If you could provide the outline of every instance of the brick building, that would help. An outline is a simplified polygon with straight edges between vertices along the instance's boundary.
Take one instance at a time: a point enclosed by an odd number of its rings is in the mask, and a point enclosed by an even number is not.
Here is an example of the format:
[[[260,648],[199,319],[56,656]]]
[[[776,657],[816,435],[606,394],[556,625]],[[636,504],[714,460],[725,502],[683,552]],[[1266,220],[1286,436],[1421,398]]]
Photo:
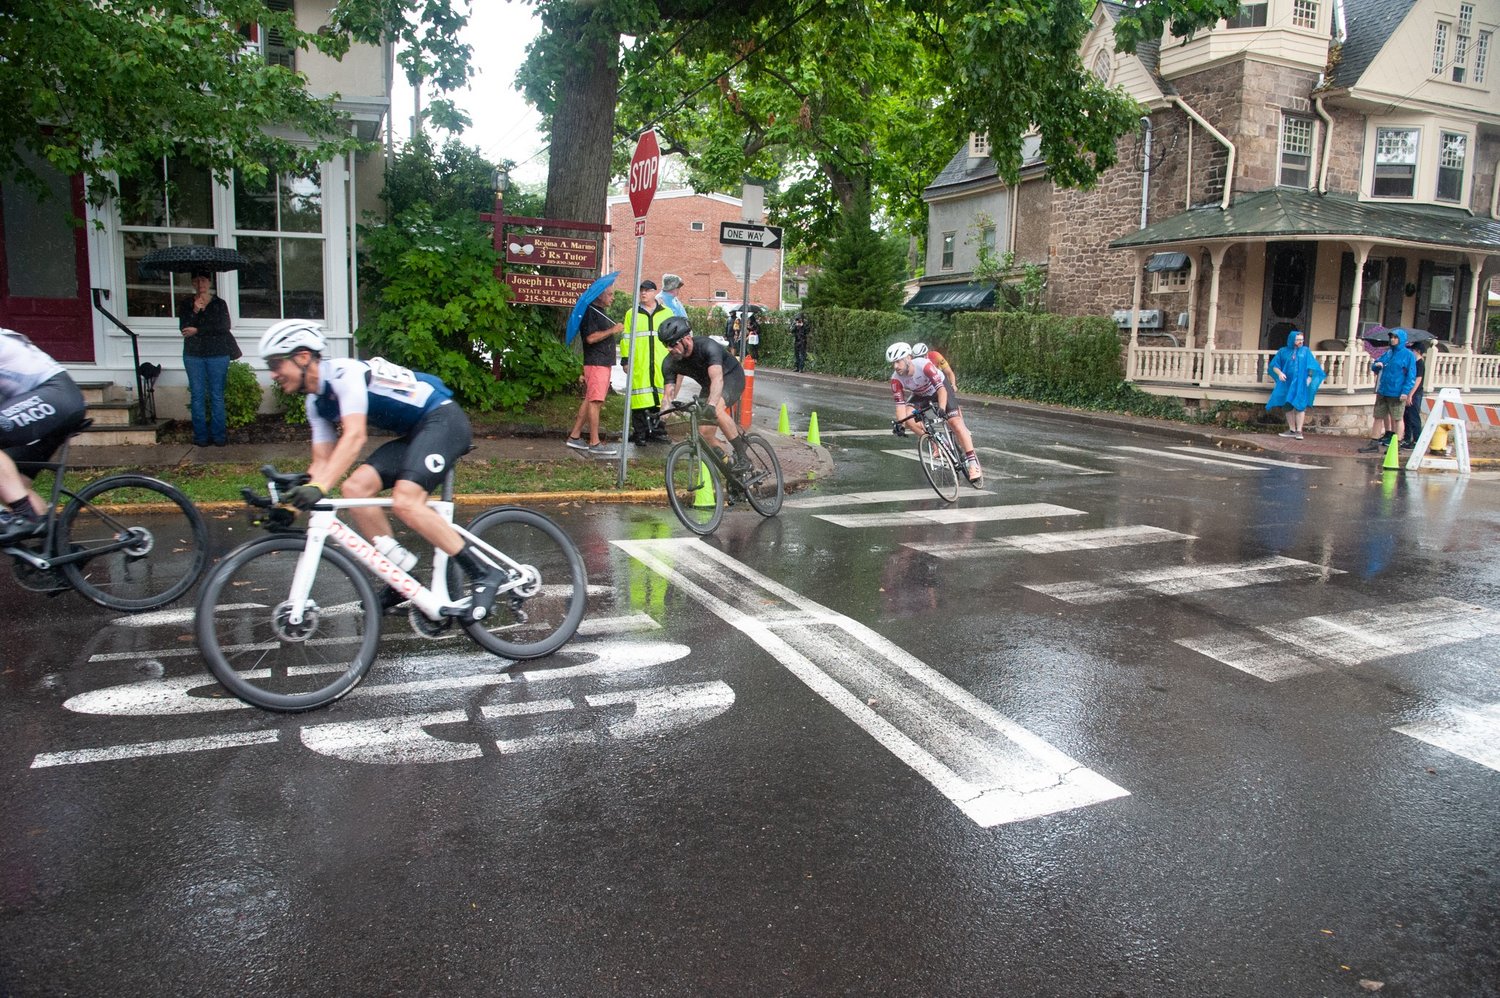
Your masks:
[[[685,283],[677,295],[685,305],[708,308],[721,304],[728,308],[740,304],[744,292],[743,279],[735,276],[724,258],[731,253],[738,263],[744,261],[744,248],[719,244],[720,222],[744,222],[741,200],[727,195],[680,190],[658,191],[648,212],[642,276],[660,283],[663,273],[676,273]],[[608,222],[612,228],[606,239],[604,272],[621,271],[615,288],[628,294],[635,264],[634,218],[627,196],[608,198]],[[751,282],[750,301],[770,309],[782,308],[783,250],[756,251],[751,270],[757,277]]]
[[[1118,161],[1090,191],[1055,189],[1035,153],[1027,154],[1017,186],[998,180],[982,138],[959,151],[923,194],[929,206],[928,273],[910,307],[938,309],[955,300],[980,300],[989,289],[970,280],[979,244],[1046,269],[1046,307],[1059,314],[1112,314],[1130,334],[1129,375],[1144,390],[1190,398],[1264,399],[1266,361],[1293,328],[1303,330],[1331,376],[1318,402],[1349,410],[1324,416],[1350,428],[1364,423],[1374,379],[1359,338],[1377,327],[1402,325],[1432,331],[1442,351],[1430,359],[1431,381],[1500,402],[1500,359],[1472,350],[1500,264],[1496,169],[1500,156],[1500,69],[1493,47],[1500,7],[1463,0],[1268,0],[1243,5],[1239,17],[1183,42],[1167,35],[1130,55],[1114,51],[1115,4],[1099,3],[1079,56],[1101,80],[1125,90],[1149,111],[1139,131],[1120,140]]]

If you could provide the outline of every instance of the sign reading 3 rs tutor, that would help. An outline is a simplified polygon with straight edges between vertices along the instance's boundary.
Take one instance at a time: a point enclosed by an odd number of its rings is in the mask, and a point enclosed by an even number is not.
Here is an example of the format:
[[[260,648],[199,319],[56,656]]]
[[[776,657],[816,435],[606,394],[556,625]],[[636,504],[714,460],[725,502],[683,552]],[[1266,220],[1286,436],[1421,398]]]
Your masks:
[[[769,250],[780,249],[782,245],[783,228],[779,227],[746,223],[730,222],[721,222],[720,241],[721,245],[741,245],[755,247]]]

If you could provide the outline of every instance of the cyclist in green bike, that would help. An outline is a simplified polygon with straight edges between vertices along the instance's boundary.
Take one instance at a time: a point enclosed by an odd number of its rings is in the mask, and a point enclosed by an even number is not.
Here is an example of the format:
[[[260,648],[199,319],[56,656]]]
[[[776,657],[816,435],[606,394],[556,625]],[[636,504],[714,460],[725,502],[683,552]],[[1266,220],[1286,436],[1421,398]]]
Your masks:
[[[745,386],[745,373],[738,360],[725,348],[712,339],[695,337],[686,317],[672,317],[664,322],[658,330],[658,339],[670,354],[663,362],[664,392],[667,405],[672,404],[681,388],[683,376],[691,377],[702,386],[708,402],[714,409],[718,428],[732,447],[732,466],[737,473],[751,468],[744,437],[733,418],[729,408],[739,400]]]
[[[290,491],[288,501],[301,510],[313,509],[341,479],[344,498],[370,498],[387,488],[392,489],[392,509],[399,520],[453,559],[472,581],[470,613],[473,620],[483,619],[492,609],[506,574],[475,557],[464,540],[427,502],[450,466],[471,447],[472,433],[469,421],[441,380],[373,357],[368,361],[325,357],[326,341],[317,323],[291,318],[271,326],[260,339],[259,350],[278,386],[288,395],[303,394],[312,431],[312,461],[307,472],[311,481]],[[379,507],[354,507],[349,511],[359,531],[373,542],[404,571],[414,566],[417,557],[382,543],[391,533],[388,519]],[[398,434],[356,465],[372,425]],[[387,611],[404,599],[390,587],[380,597]]]

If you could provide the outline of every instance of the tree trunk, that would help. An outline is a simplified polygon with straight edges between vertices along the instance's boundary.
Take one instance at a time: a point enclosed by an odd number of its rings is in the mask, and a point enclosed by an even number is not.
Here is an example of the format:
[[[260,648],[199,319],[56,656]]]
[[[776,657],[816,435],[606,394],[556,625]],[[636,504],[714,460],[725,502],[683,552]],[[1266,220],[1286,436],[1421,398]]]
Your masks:
[[[585,40],[600,29],[588,30],[589,7],[578,3],[554,31],[573,40],[580,58],[569,61],[557,82],[551,134],[550,159],[544,214],[549,218],[605,223],[619,74],[617,33],[603,39]]]

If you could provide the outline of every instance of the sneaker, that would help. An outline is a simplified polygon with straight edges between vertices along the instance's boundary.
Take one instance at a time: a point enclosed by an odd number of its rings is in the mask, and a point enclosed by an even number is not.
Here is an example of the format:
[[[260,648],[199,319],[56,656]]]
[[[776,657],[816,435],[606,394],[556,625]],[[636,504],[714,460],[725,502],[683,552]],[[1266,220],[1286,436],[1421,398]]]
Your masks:
[[[1302,432],[1296,432],[1292,434],[1293,439],[1299,440],[1303,440],[1304,436]]]
[[[1363,447],[1358,450],[1362,453],[1378,452],[1386,449],[1386,445],[1382,440],[1376,439],[1372,439]]]
[[[616,448],[602,441],[599,443],[590,445],[586,448],[591,457],[613,457],[617,456],[618,452]]]
[[[586,451],[590,449],[588,444],[578,437],[569,437],[566,441],[566,446],[573,449],[582,450]]]
[[[1286,438],[1292,438],[1294,439],[1299,435],[1293,431],[1289,430],[1278,434],[1279,437]]]
[[[1416,442],[1414,441],[1407,441],[1403,440],[1398,445],[1399,449],[1407,450],[1414,449]]]
[[[44,529],[44,520],[32,520],[9,510],[0,511],[0,543],[11,543],[35,536]]]
[[[474,580],[470,590],[471,600],[469,611],[470,619],[476,621],[484,619],[493,609],[496,602],[501,584],[506,581],[506,574],[498,569],[491,569],[478,579]]]

